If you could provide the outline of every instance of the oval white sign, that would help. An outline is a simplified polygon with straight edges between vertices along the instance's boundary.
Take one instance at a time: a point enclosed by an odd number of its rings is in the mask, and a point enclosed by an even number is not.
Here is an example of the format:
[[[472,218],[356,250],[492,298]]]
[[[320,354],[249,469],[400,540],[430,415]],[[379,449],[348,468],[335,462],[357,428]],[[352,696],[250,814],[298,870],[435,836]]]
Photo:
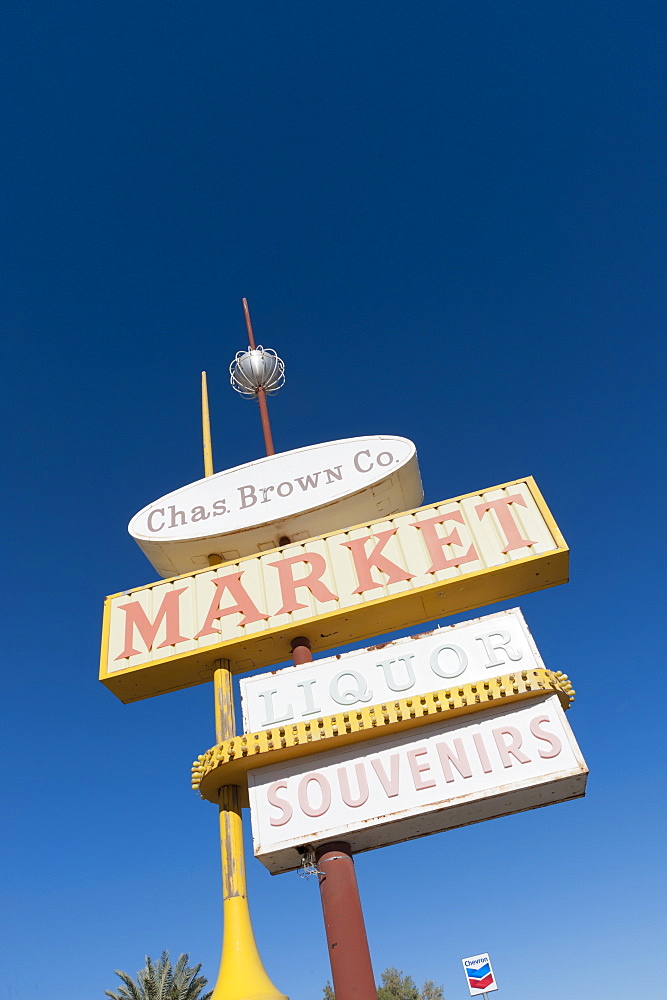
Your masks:
[[[297,541],[418,506],[424,498],[414,443],[402,437],[377,435],[339,440],[280,453],[218,473],[181,488],[149,504],[131,519],[128,529],[161,576],[170,577],[208,566],[210,554],[227,561],[279,546],[282,538]]]

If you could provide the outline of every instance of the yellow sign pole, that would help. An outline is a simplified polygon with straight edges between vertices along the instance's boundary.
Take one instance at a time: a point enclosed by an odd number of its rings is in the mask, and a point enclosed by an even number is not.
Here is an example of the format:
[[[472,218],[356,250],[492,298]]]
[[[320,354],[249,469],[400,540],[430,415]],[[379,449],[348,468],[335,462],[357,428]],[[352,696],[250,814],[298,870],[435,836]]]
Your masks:
[[[242,816],[238,785],[226,785],[219,789],[218,796],[223,892],[223,938],[221,962],[212,1000],[288,1000],[269,979],[258,952],[251,921],[247,896]],[[218,660],[214,674],[214,687],[216,739],[218,743],[235,736],[235,727],[232,678],[228,660]],[[204,466],[206,477],[213,475],[213,464],[206,373],[202,372],[202,415]],[[221,561],[219,554],[211,554],[208,559],[211,565]]]
[[[202,372],[201,377],[201,399],[204,469],[205,477],[211,477],[214,473],[212,448],[207,381],[207,377],[206,372]]]

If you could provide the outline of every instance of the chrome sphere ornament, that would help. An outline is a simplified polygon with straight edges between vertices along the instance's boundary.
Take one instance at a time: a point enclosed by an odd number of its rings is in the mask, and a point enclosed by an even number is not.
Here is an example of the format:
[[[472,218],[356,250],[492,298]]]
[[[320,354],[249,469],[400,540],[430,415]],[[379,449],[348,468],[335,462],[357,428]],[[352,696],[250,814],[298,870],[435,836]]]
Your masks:
[[[260,345],[255,348],[250,346],[247,351],[237,353],[234,360],[230,366],[230,381],[233,388],[243,396],[247,398],[257,397],[258,391],[263,390],[268,395],[274,394],[282,387],[285,381],[283,361],[277,356],[276,352],[270,349],[265,349]]]

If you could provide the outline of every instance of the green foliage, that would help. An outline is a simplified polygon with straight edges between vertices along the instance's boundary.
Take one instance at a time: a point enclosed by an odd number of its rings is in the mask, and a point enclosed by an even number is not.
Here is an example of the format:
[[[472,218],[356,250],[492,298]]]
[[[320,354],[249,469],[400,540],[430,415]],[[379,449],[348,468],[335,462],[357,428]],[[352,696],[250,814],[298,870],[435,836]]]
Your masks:
[[[397,969],[392,965],[382,973],[381,977],[382,982],[378,989],[378,1000],[419,1000],[419,991],[415,982],[412,976],[404,976],[402,969]]]
[[[421,996],[421,1000],[445,1000],[443,987],[430,980],[425,980],[420,991]]]
[[[378,1000],[445,1000],[443,987],[430,980],[425,980],[420,991],[417,987],[412,977],[393,967],[388,967],[381,975],[381,984],[377,989]],[[323,990],[323,1000],[335,1000],[335,994],[330,982],[327,982]]]
[[[202,995],[202,991],[208,980],[199,974],[201,963],[194,967],[188,967],[189,954],[182,954],[173,968],[169,958],[169,953],[165,950],[156,964],[147,955],[145,967],[137,972],[136,982],[125,971],[115,970],[123,984],[117,992],[105,991],[106,996],[114,1000],[210,1000],[212,991]]]
[[[420,993],[412,977],[408,975],[404,975],[402,971],[394,967],[388,967],[381,975],[381,985],[377,988],[378,1000],[420,1000]]]

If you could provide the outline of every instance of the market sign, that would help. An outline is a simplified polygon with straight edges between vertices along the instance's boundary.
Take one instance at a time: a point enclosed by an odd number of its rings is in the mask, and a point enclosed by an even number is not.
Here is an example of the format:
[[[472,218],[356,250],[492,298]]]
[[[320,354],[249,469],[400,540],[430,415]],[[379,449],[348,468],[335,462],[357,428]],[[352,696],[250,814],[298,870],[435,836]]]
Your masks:
[[[528,478],[306,541],[111,596],[105,601],[100,678],[124,703],[211,680],[216,661],[225,658],[234,674],[283,662],[290,654],[290,639],[303,635],[310,640],[313,651],[326,650],[568,581],[568,549],[534,481]]]
[[[379,703],[426,693],[437,687],[466,684],[491,677],[495,674],[545,668],[521,611],[517,608],[414,636],[279,670],[241,679],[240,684],[244,732],[251,732],[340,712],[342,708],[354,710],[368,704]]]
[[[463,959],[462,962],[469,990],[471,996],[476,996],[498,989],[488,953],[482,954]]]
[[[301,866],[304,848],[344,839],[356,853],[584,795],[588,771],[556,694],[535,697],[526,703],[492,709],[396,736],[374,738],[372,742],[249,771],[248,780],[255,856],[275,875]]]
[[[292,543],[421,505],[424,497],[414,443],[402,437],[377,435],[334,441],[280,453],[218,473],[181,488],[149,504],[133,517],[127,529],[161,576],[170,577],[210,566],[209,555],[217,555],[223,563],[277,547],[285,535]]]

